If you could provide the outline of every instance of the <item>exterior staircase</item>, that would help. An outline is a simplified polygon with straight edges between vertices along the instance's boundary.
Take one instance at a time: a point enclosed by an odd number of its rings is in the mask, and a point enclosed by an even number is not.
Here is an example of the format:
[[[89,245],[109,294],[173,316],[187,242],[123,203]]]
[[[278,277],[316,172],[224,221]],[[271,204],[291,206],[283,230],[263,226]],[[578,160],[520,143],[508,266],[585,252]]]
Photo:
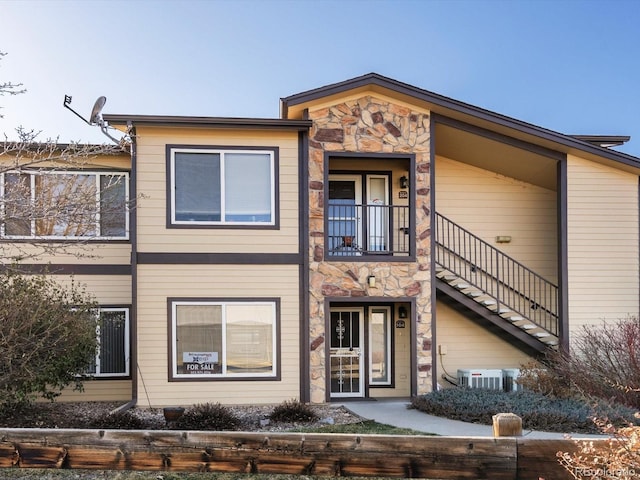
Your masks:
[[[493,328],[518,339],[529,347],[539,352],[559,346],[558,287],[499,250],[440,214],[436,214],[436,289],[447,296],[459,307],[472,312]]]

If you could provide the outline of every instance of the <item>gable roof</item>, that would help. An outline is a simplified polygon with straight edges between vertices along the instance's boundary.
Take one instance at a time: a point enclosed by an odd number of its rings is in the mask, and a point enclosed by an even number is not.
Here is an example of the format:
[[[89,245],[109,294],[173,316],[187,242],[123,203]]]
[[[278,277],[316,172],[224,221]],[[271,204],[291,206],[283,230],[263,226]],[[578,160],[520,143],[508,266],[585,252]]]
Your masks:
[[[360,91],[372,91],[398,97],[408,102],[421,104],[433,112],[440,115],[475,125],[565,153],[585,153],[636,168],[640,168],[640,158],[604,147],[593,141],[594,135],[584,136],[564,134],[497,113],[429,91],[374,73],[370,73],[359,77],[292,95],[281,99],[281,115],[283,119],[299,116],[306,105],[323,99],[330,100],[332,96],[338,98]],[[616,139],[628,139],[629,137],[615,136]]]

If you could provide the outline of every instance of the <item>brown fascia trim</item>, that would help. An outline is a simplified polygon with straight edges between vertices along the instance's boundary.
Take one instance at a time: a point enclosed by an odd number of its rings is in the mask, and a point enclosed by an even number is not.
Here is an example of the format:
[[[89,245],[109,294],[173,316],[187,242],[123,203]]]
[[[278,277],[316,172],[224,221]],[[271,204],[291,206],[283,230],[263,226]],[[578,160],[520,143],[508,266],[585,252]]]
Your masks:
[[[569,135],[569,136],[581,141],[590,143],[603,148],[607,148],[615,146],[620,146],[629,141],[631,137],[629,136],[603,135]]]
[[[359,77],[293,95],[281,99],[281,109],[283,117],[287,117],[289,106],[300,104],[369,85],[373,85],[397,92],[437,106],[445,108],[508,128],[571,148],[583,151],[640,169],[640,158],[620,152],[601,147],[580,139],[541,127],[456,100],[374,73],[370,73]]]
[[[302,131],[307,131],[312,125],[311,120],[299,120],[255,118],[214,117],[180,116],[133,115],[111,114],[104,114],[103,119],[112,125],[128,125],[141,126],[145,125],[150,126],[167,127],[171,126],[192,127],[237,128],[244,129],[266,129]]]

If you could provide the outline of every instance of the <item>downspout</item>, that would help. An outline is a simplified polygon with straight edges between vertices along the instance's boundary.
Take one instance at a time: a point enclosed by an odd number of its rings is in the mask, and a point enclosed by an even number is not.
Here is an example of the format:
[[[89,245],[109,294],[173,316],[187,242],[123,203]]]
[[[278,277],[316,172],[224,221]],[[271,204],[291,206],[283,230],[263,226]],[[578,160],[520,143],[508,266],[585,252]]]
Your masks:
[[[132,198],[134,203],[132,208],[129,213],[129,231],[131,247],[131,300],[130,323],[130,366],[132,386],[131,400],[112,411],[115,412],[122,412],[135,407],[138,401],[138,382],[137,341],[137,203],[137,143],[135,127],[129,122],[128,125],[128,130],[131,141],[131,169],[129,191],[130,205]]]
[[[436,122],[432,114],[430,117],[430,166],[429,170],[430,206],[430,230],[431,234],[430,239],[430,274],[431,316],[431,328],[432,380],[432,391],[438,391],[438,371],[437,338],[437,301],[436,278],[435,274],[436,270],[435,254],[436,250],[436,226],[435,222],[436,204],[436,192],[435,171],[436,167],[435,163],[436,155],[435,151],[436,145],[435,133],[436,127]]]
[[[558,216],[557,220],[558,230],[558,308],[559,332],[559,348],[563,353],[568,354],[570,341],[569,334],[568,278],[568,173],[567,158],[565,154],[563,159],[558,162],[557,167],[557,176]]]
[[[309,286],[309,192],[308,184],[309,138],[309,131],[300,131],[298,135],[298,156],[299,166],[298,171],[299,177],[298,181],[299,189],[299,253],[301,257],[300,266],[299,287],[300,319],[299,323],[300,333],[300,400],[304,403],[309,403],[311,399],[310,384],[310,360],[309,317],[310,313]],[[305,111],[305,118],[308,118],[308,112]]]

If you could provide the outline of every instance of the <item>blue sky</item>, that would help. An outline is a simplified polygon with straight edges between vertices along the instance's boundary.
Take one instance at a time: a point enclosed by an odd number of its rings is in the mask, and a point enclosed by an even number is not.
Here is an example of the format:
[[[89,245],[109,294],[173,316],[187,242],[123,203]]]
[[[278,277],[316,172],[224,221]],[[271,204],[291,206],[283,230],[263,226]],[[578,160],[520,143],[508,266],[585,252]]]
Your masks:
[[[58,137],[62,141],[106,142],[97,127],[89,127],[62,106],[65,93],[73,96],[72,107],[87,117],[96,97],[106,95],[105,113],[251,117],[278,117],[279,98],[373,72],[468,103],[563,133],[631,135],[631,142],[618,150],[640,157],[640,2],[633,0],[540,0],[518,1],[494,0],[412,0],[272,1],[268,0],[132,1],[72,1],[0,0],[0,51],[8,53],[0,63],[0,81],[22,82],[28,93],[13,97],[0,97],[0,132],[11,137],[16,126],[42,131],[42,137]]]

